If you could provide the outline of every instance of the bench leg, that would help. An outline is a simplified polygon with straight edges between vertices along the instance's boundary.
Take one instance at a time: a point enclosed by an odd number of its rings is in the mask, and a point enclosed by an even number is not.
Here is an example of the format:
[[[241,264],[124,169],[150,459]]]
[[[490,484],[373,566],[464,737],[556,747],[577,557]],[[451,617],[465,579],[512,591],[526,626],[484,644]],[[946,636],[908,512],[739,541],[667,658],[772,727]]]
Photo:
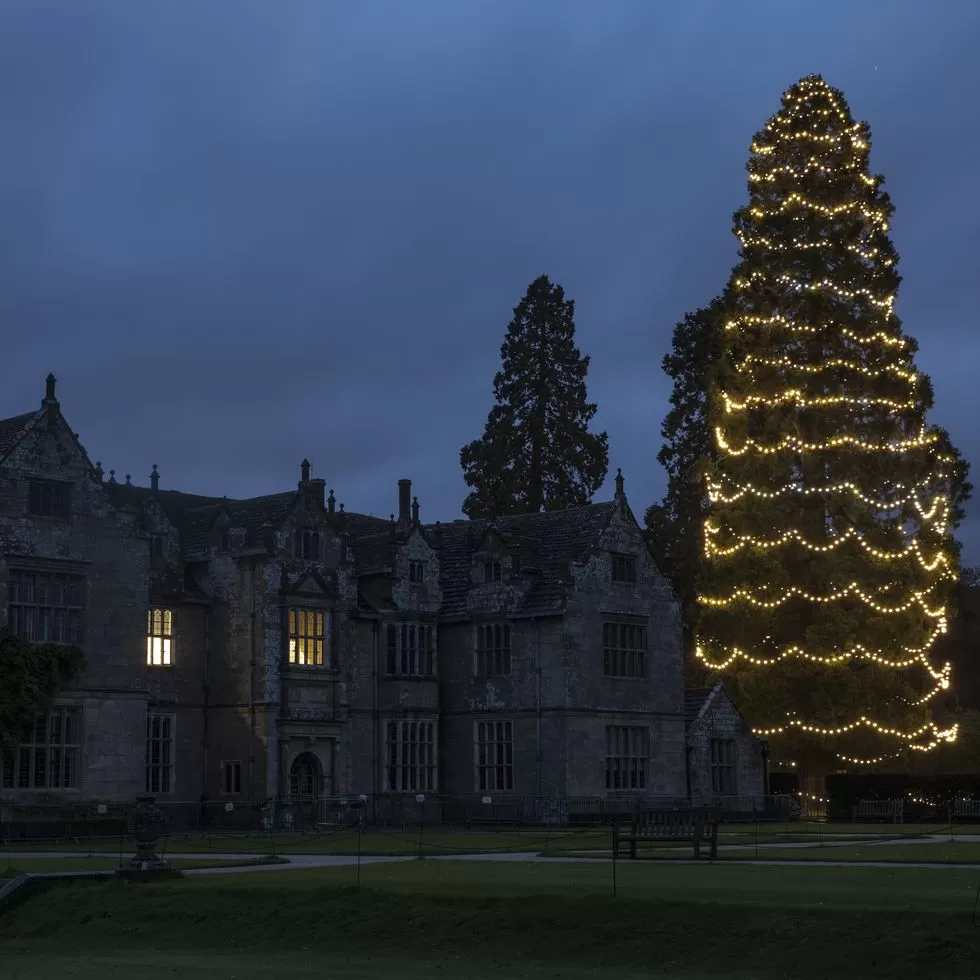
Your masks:
[[[630,853],[631,859],[636,859],[637,855],[637,842],[635,839],[630,841]]]
[[[696,860],[700,860],[700,832],[696,831],[694,835],[694,856]]]

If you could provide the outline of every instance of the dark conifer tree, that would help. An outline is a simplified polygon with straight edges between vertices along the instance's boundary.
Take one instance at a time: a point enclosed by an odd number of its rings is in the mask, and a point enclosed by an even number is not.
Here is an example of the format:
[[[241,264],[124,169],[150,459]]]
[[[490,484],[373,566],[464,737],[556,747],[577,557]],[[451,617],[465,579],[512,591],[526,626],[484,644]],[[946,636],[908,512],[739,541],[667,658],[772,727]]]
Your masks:
[[[657,458],[667,471],[668,483],[663,501],[648,508],[644,517],[648,539],[659,567],[669,578],[681,604],[690,679],[696,683],[704,680],[692,659],[698,609],[697,598],[703,560],[703,524],[708,504],[703,475],[705,461],[713,457],[714,447],[708,416],[708,379],[721,350],[720,300],[716,299],[707,307],[686,315],[675,327],[671,352],[664,357],[662,368],[673,382],[669,411],[661,426],[663,444]]]
[[[915,341],[904,333],[893,308],[899,284],[896,253],[887,234],[893,206],[868,168],[870,129],[854,121],[842,94],[811,75],[785,93],[782,108],[754,138],[749,163],[749,204],[734,215],[741,254],[723,298],[724,346],[709,391],[716,460],[709,460],[707,490],[711,506],[705,525],[705,561],[697,653],[707,666],[722,672],[756,730],[774,742],[774,761],[796,761],[804,772],[817,776],[845,764],[895,760],[955,738],[956,727],[933,712],[950,682],[950,666],[937,661],[932,648],[943,632],[958,573],[958,546],[952,536],[968,489],[965,464],[944,431],[926,422],[933,398],[930,380],[914,367]]]
[[[502,367],[494,379],[495,404],[491,410],[482,437],[462,448],[460,458],[466,484],[473,489],[463,504],[463,512],[470,518],[566,508],[587,503],[605,480],[608,464],[608,435],[591,433],[588,427],[597,406],[587,401],[586,378],[590,359],[579,352],[574,341],[574,301],[565,299],[562,287],[542,276],[533,281],[515,310],[501,349]]]

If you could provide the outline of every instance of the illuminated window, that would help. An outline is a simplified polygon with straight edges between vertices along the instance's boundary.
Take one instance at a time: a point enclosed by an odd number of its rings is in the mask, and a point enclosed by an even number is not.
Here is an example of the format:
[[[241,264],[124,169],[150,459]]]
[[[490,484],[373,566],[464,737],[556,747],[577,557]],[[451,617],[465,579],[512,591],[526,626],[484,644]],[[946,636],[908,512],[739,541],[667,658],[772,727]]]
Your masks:
[[[76,788],[81,739],[79,729],[80,710],[76,708],[58,707],[45,714],[37,714],[22,732],[18,745],[10,751],[0,752],[0,789],[65,789]]]
[[[622,583],[631,584],[636,582],[636,560],[635,556],[627,555],[614,555],[612,558],[612,581],[615,583]]]
[[[480,792],[511,791],[514,785],[513,746],[513,726],[511,721],[476,722],[475,731],[475,748],[476,790]]]
[[[146,793],[164,794],[173,792],[175,774],[174,731],[175,724],[174,717],[170,715],[147,714],[146,762]]]
[[[241,793],[241,762],[237,761],[222,763],[223,779],[223,788],[222,792],[227,795],[233,795]]]
[[[642,790],[646,788],[646,778],[649,753],[649,730],[643,727],[609,726],[606,730],[606,738],[605,785],[607,790]]]
[[[77,576],[19,571],[11,571],[9,582],[9,628],[24,640],[41,643],[75,644],[80,642],[81,624],[85,580]]]
[[[722,796],[736,796],[736,745],[734,739],[711,739],[710,751],[712,790],[714,794]]]
[[[603,622],[603,642],[604,674],[611,677],[630,678],[644,678],[645,668],[647,645],[647,630],[645,626],[634,623],[616,622]]]
[[[315,667],[324,667],[326,638],[325,633],[325,613],[321,610],[291,608],[288,613],[289,623],[289,663],[293,665]]]
[[[158,608],[150,608],[147,613],[147,666],[171,666],[173,637],[172,627],[173,615],[171,610]]]
[[[485,677],[509,675],[511,671],[511,647],[510,626],[506,623],[482,624],[476,627],[476,672],[478,677]]]
[[[484,583],[491,583],[501,581],[501,563],[498,561],[488,561],[484,563]]]
[[[437,785],[435,723],[431,721],[407,720],[387,721],[386,728],[386,747],[385,787],[388,792],[403,792],[436,791]]]

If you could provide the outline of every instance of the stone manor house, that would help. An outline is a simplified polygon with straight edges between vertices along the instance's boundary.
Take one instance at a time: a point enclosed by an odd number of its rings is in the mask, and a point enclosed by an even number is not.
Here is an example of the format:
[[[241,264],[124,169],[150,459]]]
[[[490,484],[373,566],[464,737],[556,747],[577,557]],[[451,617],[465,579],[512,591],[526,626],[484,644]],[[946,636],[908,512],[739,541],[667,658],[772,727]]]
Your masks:
[[[163,488],[155,465],[146,488],[94,465],[62,414],[51,375],[39,410],[0,421],[0,625],[33,642],[78,643],[87,655],[85,673],[26,731],[18,748],[1,755],[0,801],[129,801],[145,791],[172,801],[253,801],[420,794],[481,797],[760,796],[765,792],[764,744],[750,734],[721,689],[685,692],[678,607],[653,562],[617,476],[614,500],[566,510],[489,520],[423,524],[408,480],[399,480],[397,514],[389,520],[346,511],[304,460],[296,489],[246,500],[201,496]]]

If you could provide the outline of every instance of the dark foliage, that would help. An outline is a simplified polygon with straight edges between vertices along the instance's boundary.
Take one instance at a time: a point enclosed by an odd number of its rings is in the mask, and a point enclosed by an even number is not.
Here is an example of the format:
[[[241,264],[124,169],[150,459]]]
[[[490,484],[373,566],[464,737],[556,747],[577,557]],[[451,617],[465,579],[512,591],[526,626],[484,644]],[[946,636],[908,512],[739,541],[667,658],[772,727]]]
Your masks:
[[[587,504],[605,480],[608,464],[608,441],[606,433],[592,434],[588,427],[597,407],[587,400],[586,382],[589,360],[574,344],[574,301],[565,299],[562,287],[541,276],[530,284],[526,294],[516,308],[501,349],[502,367],[494,379],[495,404],[491,410],[482,437],[464,446],[459,455],[465,481],[472,490],[463,504],[463,512],[471,518],[562,509]]]

